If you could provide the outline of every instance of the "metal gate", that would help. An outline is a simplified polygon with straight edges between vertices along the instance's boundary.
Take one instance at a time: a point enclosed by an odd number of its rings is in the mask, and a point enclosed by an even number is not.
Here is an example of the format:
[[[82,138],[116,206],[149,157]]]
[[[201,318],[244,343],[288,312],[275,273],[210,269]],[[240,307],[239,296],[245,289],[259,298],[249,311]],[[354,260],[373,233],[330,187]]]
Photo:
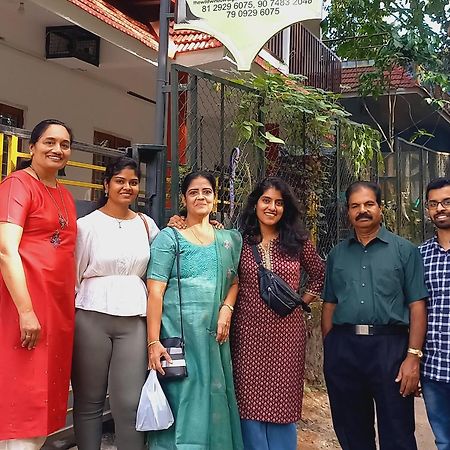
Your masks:
[[[314,137],[306,136],[306,126],[292,123],[291,119],[276,102],[267,103],[262,95],[247,95],[258,91],[229,80],[220,78],[198,70],[177,65],[171,67],[171,95],[169,121],[170,135],[168,149],[166,216],[179,212],[179,184],[182,177],[192,170],[202,169],[211,171],[216,177],[217,191],[215,210],[218,219],[228,227],[237,225],[239,213],[256,182],[266,176],[280,176],[290,184],[303,208],[307,225],[321,255],[325,256],[329,251],[348,232],[343,193],[354,177],[350,162],[339,156],[339,132],[321,142],[311,142]],[[249,140],[243,142],[237,134],[236,119],[261,123],[265,130],[283,139],[285,144],[268,144],[262,149],[257,147]],[[247,116],[242,118],[244,104]],[[315,175],[304,179],[304,173]]]
[[[170,134],[168,153],[166,215],[179,212],[179,180],[189,171],[199,169],[211,170],[216,176],[218,190],[215,209],[218,219],[228,226],[236,226],[240,210],[256,181],[268,175],[280,176],[291,185],[304,210],[306,224],[321,255],[325,257],[333,246],[350,233],[345,202],[345,189],[356,179],[351,163],[341,150],[349,144],[341,140],[339,129],[328,141],[314,142],[300,130],[275,102],[267,104],[262,96],[246,96],[252,89],[235,82],[194,69],[173,64],[171,71],[171,94],[169,124]],[[375,162],[361,177],[380,182],[383,192],[385,225],[391,230],[416,243],[421,242],[433,233],[433,228],[426,218],[423,205],[425,187],[430,180],[439,176],[450,176],[450,157],[448,153],[439,152],[396,138],[396,152],[384,154],[385,168],[380,173]],[[282,138],[285,144],[268,144],[265,149],[257,148],[249,141],[244,143],[240,140],[235,126],[237,117],[242,114],[242,104],[248,100],[254,103],[245,105],[248,121],[254,120],[264,125],[265,129]],[[304,180],[301,174],[312,173],[318,175]]]
[[[396,152],[385,155],[385,169],[379,180],[383,192],[384,208],[384,214],[386,225],[393,231],[411,241],[418,244],[432,236],[434,232],[434,227],[427,217],[424,205],[426,186],[432,180],[438,177],[450,177],[450,154],[445,152],[438,152],[397,137],[396,144]]]

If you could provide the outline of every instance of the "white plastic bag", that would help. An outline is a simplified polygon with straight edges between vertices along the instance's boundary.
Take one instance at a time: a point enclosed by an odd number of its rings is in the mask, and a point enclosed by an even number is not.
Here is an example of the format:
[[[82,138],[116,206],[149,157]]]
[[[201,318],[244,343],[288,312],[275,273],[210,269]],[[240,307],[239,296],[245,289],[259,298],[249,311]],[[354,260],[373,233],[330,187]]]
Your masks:
[[[137,412],[136,425],[136,431],[148,431],[163,430],[169,428],[174,422],[174,418],[168,402],[157,378],[156,372],[155,370],[151,370],[145,383],[142,389]]]

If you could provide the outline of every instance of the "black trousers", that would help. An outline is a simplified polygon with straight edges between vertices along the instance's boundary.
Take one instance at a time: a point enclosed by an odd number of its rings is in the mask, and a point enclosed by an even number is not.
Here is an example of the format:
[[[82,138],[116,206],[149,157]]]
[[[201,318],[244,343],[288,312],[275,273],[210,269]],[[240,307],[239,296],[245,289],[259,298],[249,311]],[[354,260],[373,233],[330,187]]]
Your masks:
[[[376,405],[377,422],[380,450],[417,450],[415,436],[414,399],[412,395],[405,398],[399,394],[400,384],[395,381],[400,366],[406,355],[408,344],[408,335],[386,335],[366,336],[354,335],[334,327],[326,337],[324,343],[324,371],[331,408],[334,428],[340,444],[343,450],[376,450],[374,422]]]

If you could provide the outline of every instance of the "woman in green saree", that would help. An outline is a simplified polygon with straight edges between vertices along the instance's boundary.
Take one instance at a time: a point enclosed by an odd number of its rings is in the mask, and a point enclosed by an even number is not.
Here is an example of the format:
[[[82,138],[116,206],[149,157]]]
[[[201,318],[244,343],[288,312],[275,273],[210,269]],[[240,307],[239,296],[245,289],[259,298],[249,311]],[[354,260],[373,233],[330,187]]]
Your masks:
[[[147,275],[148,295],[148,311],[147,315],[149,367],[162,373],[161,358],[170,362],[170,357],[159,339],[181,336],[180,307],[178,294],[176,254],[177,245],[174,233],[178,233],[180,257],[181,309],[185,346],[185,355],[188,377],[178,380],[160,382],[175,416],[175,423],[167,430],[149,433],[149,450],[242,450],[243,446],[238,412],[233,383],[230,349],[228,340],[231,318],[238,291],[237,272],[242,242],[240,234],[233,230],[215,230],[208,221],[212,210],[215,192],[215,179],[209,172],[196,172],[187,175],[182,184],[181,189],[187,211],[186,228],[181,230],[169,228],[163,229],[152,242],[150,262]]]

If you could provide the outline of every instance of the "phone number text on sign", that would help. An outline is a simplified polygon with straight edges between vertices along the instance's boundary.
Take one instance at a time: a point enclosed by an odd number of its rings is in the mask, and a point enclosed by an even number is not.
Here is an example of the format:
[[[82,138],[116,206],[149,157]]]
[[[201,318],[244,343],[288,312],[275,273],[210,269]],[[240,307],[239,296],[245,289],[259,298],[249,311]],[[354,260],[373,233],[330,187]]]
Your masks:
[[[267,16],[280,14],[280,7],[291,6],[299,6],[313,3],[312,0],[261,0],[255,1],[215,2],[213,3],[207,0],[194,1],[194,4],[203,4],[200,10],[204,13],[217,12],[226,12],[226,18],[246,17]],[[206,3],[211,3],[213,4],[204,4]]]
[[[234,58],[238,70],[249,71],[255,58],[269,39],[281,30],[295,23],[306,21],[321,21],[323,16],[323,0],[176,0],[177,12],[175,30],[189,29],[206,33],[216,38],[224,45]]]

